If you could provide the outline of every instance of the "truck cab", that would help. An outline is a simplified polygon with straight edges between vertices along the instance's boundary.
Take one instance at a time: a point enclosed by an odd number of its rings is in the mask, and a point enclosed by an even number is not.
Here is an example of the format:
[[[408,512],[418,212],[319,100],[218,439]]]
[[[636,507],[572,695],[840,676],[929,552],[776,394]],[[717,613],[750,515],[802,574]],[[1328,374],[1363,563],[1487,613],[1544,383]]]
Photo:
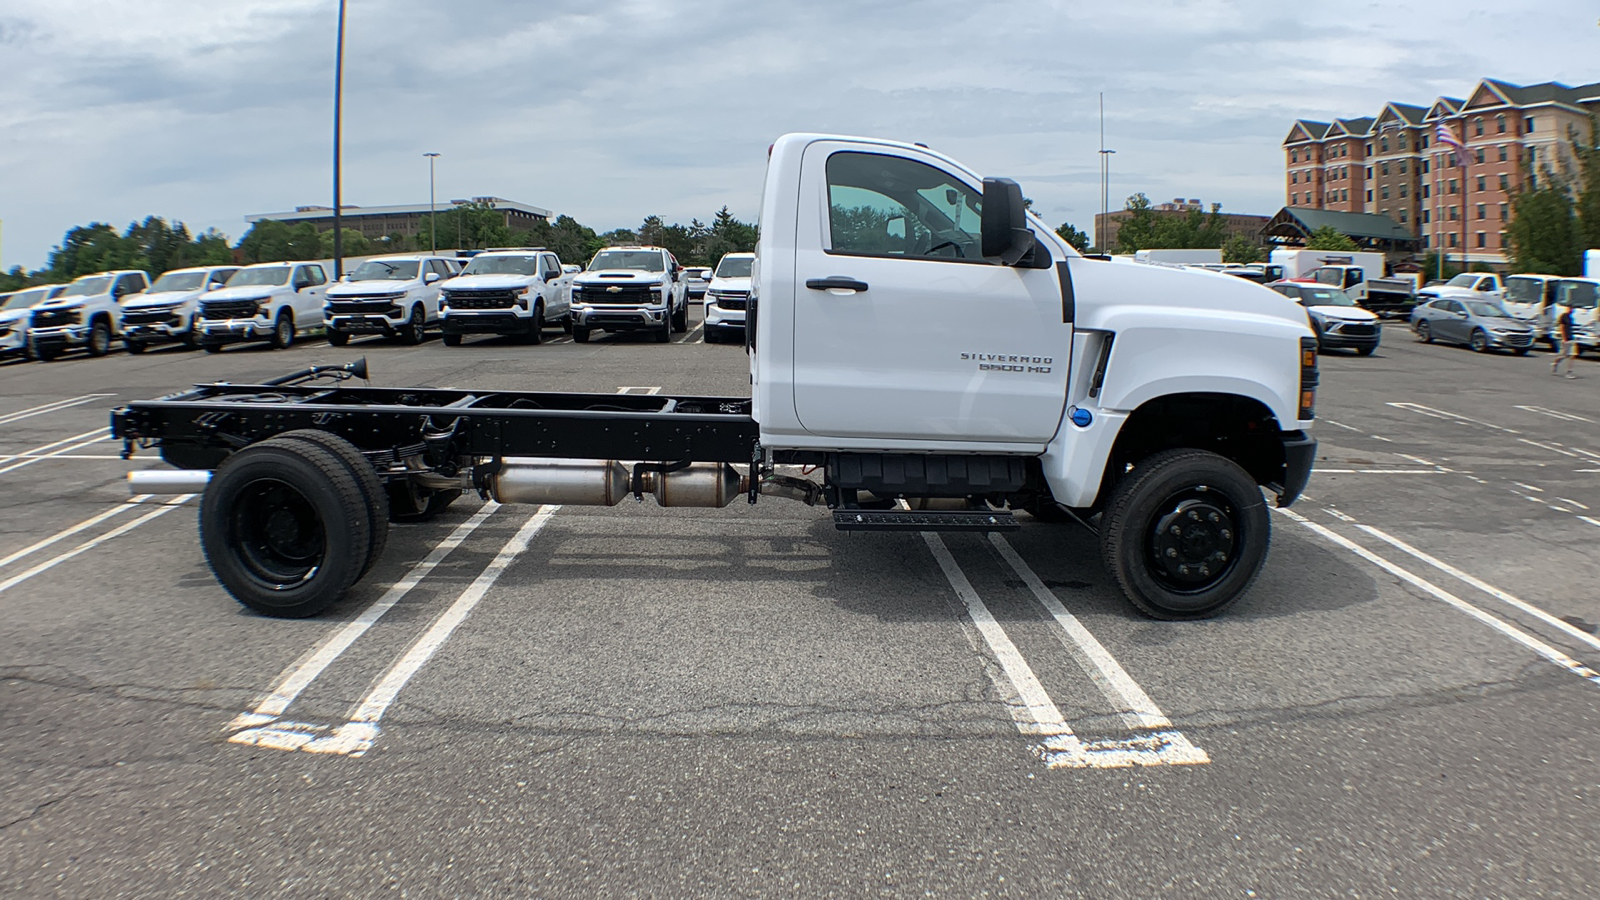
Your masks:
[[[446,346],[459,346],[466,334],[515,335],[530,343],[541,343],[544,331],[553,324],[570,331],[572,323],[568,286],[571,281],[556,253],[543,248],[495,248],[474,254],[457,276],[440,284],[441,328]]]
[[[1572,315],[1574,341],[1580,350],[1600,350],[1600,278],[1561,278],[1557,283],[1555,305],[1551,311],[1557,316],[1569,310]]]
[[[1489,300],[1499,301],[1504,299],[1504,288],[1499,276],[1494,273],[1460,273],[1445,283],[1427,286],[1417,291],[1419,298],[1453,297],[1458,299]]]
[[[671,252],[663,248],[647,246],[617,246],[603,249],[594,256],[586,271],[576,276],[572,282],[573,334],[575,342],[587,342],[594,331],[651,333],[659,344],[668,342],[672,334],[688,331],[688,295],[682,268]]]
[[[370,258],[328,289],[325,298],[326,339],[332,346],[345,346],[353,335],[378,334],[412,345],[423,343],[428,329],[439,322],[440,284],[456,275],[460,269],[453,258],[428,255],[405,255]]]
[[[195,328],[198,316],[198,298],[207,291],[222,288],[239,266],[197,267],[173,270],[163,273],[148,290],[127,300],[123,306],[123,342],[130,353],[137,354],[154,345],[182,342],[193,348],[197,346]]]
[[[300,331],[323,327],[323,303],[329,280],[321,264],[310,262],[273,262],[244,266],[231,276],[224,287],[208,291],[200,296],[197,343],[208,352],[220,352],[228,343],[267,342],[277,349],[291,347]]]
[[[80,277],[72,282],[56,297],[39,303],[34,309],[28,335],[36,356],[43,361],[51,361],[69,349],[82,348],[91,356],[101,356],[108,352],[114,339],[121,335],[123,314],[122,303],[149,288],[148,274],[140,270],[114,270]]]

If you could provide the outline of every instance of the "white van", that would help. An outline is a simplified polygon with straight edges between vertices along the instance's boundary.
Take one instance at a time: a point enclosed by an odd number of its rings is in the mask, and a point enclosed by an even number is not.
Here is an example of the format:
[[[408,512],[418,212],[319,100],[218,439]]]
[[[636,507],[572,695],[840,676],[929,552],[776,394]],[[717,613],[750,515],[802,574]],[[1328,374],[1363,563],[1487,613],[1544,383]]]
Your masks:
[[[208,352],[218,352],[229,343],[266,341],[279,350],[291,346],[298,331],[323,327],[323,303],[328,281],[321,264],[306,262],[272,262],[246,266],[235,272],[224,287],[207,292],[199,298],[199,331],[197,342]]]

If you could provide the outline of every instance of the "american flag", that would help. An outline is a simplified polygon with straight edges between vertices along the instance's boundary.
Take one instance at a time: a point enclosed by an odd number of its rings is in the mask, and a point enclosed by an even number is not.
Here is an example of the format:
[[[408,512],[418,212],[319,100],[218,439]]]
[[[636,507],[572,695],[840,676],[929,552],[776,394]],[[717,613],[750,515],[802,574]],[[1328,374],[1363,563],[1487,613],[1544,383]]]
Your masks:
[[[1465,168],[1468,163],[1467,149],[1464,143],[1458,139],[1446,122],[1439,122],[1435,133],[1437,142],[1453,148],[1457,165]]]

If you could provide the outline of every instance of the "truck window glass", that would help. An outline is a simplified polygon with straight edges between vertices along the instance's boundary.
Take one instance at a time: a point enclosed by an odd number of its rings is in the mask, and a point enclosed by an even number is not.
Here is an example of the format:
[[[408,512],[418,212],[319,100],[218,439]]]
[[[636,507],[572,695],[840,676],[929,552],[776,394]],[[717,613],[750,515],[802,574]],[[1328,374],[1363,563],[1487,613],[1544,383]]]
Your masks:
[[[952,260],[981,261],[980,240],[981,194],[940,169],[905,158],[867,153],[841,152],[829,156],[826,166],[829,194],[830,253]]]

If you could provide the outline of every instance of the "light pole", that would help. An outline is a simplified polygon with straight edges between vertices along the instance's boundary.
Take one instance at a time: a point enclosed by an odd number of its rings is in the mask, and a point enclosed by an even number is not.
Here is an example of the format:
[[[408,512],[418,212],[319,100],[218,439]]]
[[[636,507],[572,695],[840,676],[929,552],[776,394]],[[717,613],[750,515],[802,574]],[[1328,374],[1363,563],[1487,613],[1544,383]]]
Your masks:
[[[1105,236],[1102,232],[1107,230],[1109,210],[1109,194],[1108,190],[1109,172],[1109,156],[1117,151],[1105,148],[1103,91],[1100,95],[1100,143],[1101,191],[1102,211],[1097,223],[1095,237],[1096,247],[1102,254],[1109,254],[1109,249],[1105,244]]]
[[[431,251],[437,254],[437,243],[434,183],[434,161],[441,155],[435,151],[422,154],[429,159],[430,183],[430,237]]]
[[[333,167],[334,240],[333,247],[335,280],[342,279],[341,164],[340,158],[342,129],[341,125],[342,99],[342,61],[344,37],[346,4],[345,0],[339,0],[336,51],[334,113]]]

